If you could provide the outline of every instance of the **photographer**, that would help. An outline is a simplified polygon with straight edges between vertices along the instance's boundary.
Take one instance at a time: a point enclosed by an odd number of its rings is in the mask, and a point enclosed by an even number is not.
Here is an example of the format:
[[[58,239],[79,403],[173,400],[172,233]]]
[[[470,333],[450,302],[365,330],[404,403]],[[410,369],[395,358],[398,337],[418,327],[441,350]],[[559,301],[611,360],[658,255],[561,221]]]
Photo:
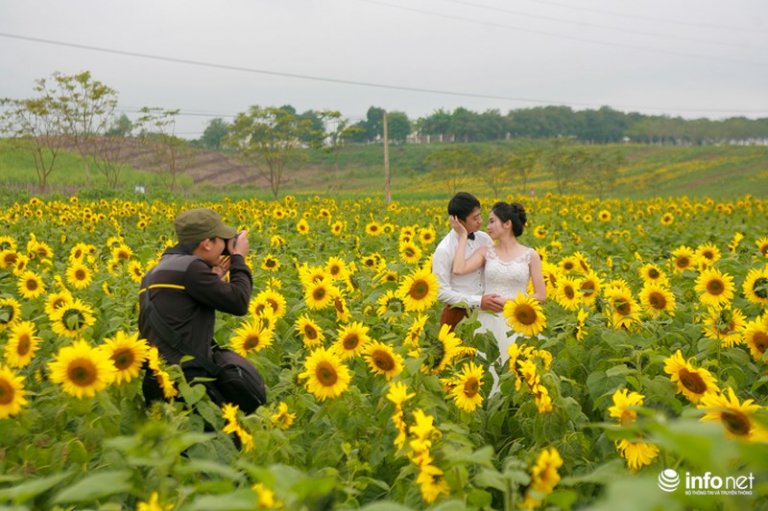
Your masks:
[[[179,364],[185,355],[193,358],[181,365],[188,382],[199,376],[215,379],[203,383],[212,401],[219,405],[228,402],[239,404],[248,414],[265,401],[265,393],[261,379],[249,361],[230,351],[219,348],[213,337],[216,310],[240,316],[247,314],[252,290],[252,277],[244,259],[250,250],[246,231],[238,233],[233,227],[226,225],[215,211],[204,207],[186,211],[178,215],[174,224],[179,243],[165,251],[158,264],[143,276],[139,298],[139,329],[141,336],[157,347],[162,358],[169,364]],[[146,371],[142,389],[147,403],[164,398],[162,391],[152,371]],[[242,389],[243,369],[250,378]],[[227,380],[235,373],[238,381]],[[227,282],[225,276],[228,271],[230,276]],[[221,257],[228,252],[229,258]]]

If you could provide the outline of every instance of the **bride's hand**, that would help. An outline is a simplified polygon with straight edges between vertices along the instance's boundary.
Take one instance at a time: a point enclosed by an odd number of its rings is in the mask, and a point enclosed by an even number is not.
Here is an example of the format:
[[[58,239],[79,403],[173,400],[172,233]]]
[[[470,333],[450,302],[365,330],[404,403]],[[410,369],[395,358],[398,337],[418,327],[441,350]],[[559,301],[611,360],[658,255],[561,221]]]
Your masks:
[[[469,235],[463,223],[454,215],[450,215],[449,219],[452,229],[461,237],[465,237]]]

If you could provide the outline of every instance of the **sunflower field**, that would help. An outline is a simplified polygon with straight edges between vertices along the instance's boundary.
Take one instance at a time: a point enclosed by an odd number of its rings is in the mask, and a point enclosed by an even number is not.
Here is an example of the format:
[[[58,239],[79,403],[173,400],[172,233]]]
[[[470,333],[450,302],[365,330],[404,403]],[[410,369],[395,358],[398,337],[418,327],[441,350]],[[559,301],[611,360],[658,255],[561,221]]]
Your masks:
[[[522,298],[508,303],[503,314],[519,336],[499,374],[501,391],[492,394],[489,366],[499,353],[490,334],[475,334],[476,320],[471,315],[452,332],[440,327],[437,283],[430,271],[430,254],[449,229],[445,201],[411,200],[387,205],[381,200],[289,196],[280,201],[164,202],[37,198],[7,205],[0,219],[0,508],[73,510],[432,509],[749,509],[768,506],[768,365],[768,202],[748,195],[726,202],[685,197],[602,201],[576,196],[522,198],[530,221],[520,241],[542,255],[548,298],[543,304]],[[179,367],[167,365],[137,333],[138,280],[174,242],[172,219],[183,209],[202,206],[216,209],[228,223],[249,231],[254,291],[248,316],[218,316],[216,341],[250,358],[268,385],[268,403],[249,416],[231,405],[214,406],[199,383],[184,381]],[[140,391],[144,370],[158,375],[169,401],[147,407]]]

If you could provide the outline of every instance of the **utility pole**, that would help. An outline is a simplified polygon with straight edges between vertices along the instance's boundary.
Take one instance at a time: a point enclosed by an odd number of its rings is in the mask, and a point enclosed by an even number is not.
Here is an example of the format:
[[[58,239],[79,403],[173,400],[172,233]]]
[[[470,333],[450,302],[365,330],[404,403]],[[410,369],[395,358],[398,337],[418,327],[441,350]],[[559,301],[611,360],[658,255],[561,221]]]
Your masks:
[[[391,204],[390,176],[389,154],[388,139],[388,128],[387,113],[385,109],[383,113],[383,135],[384,157],[385,186],[385,200],[387,205]]]

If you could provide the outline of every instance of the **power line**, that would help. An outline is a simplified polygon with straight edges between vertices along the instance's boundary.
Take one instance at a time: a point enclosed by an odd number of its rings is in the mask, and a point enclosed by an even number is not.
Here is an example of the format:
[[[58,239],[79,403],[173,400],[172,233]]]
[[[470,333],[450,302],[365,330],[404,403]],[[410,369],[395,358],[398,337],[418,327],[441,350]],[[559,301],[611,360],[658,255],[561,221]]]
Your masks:
[[[700,59],[723,61],[762,66],[768,65],[767,63],[750,61],[730,58],[696,54],[642,46],[613,42],[609,42],[586,38],[555,33],[542,30],[527,28],[489,21],[479,20],[464,17],[445,14],[438,12],[404,6],[378,0],[357,0],[357,1],[426,15],[487,26],[491,26],[516,31],[563,39],[574,40],[607,47],[624,48],[649,52],[686,57],[692,57]]]
[[[717,45],[735,48],[745,48],[745,44],[717,41],[710,39],[703,39],[641,31],[619,27],[600,24],[582,21],[576,21],[556,17],[537,14],[533,14],[528,12],[509,9],[460,0],[441,0],[443,1],[492,11],[499,12],[532,18],[574,25],[581,27],[590,27],[618,31],[627,34],[631,34],[676,40],[679,41],[688,41],[698,43]]]
[[[487,94],[471,93],[456,91],[395,85],[318,76],[295,73],[291,73],[208,62],[135,52],[53,40],[15,34],[0,32],[0,37],[58,46],[67,47],[96,52],[126,56],[151,60],[218,69],[323,82],[383,89],[481,99],[488,99],[547,105],[554,104],[558,105],[584,107],[597,107],[604,106],[593,103],[517,97]],[[736,109],[684,108],[675,108],[675,110],[685,112],[734,113],[755,113],[763,111]],[[665,111],[669,108],[623,105],[613,105],[617,108]],[[207,116],[220,116],[206,113],[196,113],[188,115]],[[227,116],[231,114],[221,114]]]
[[[591,12],[630,19],[640,19],[650,21],[667,23],[698,28],[715,29],[728,31],[743,32],[747,31],[765,34],[765,30],[743,27],[735,27],[704,23],[700,23],[639,15],[579,6],[546,0],[527,0],[534,3],[551,5],[564,8]]]

